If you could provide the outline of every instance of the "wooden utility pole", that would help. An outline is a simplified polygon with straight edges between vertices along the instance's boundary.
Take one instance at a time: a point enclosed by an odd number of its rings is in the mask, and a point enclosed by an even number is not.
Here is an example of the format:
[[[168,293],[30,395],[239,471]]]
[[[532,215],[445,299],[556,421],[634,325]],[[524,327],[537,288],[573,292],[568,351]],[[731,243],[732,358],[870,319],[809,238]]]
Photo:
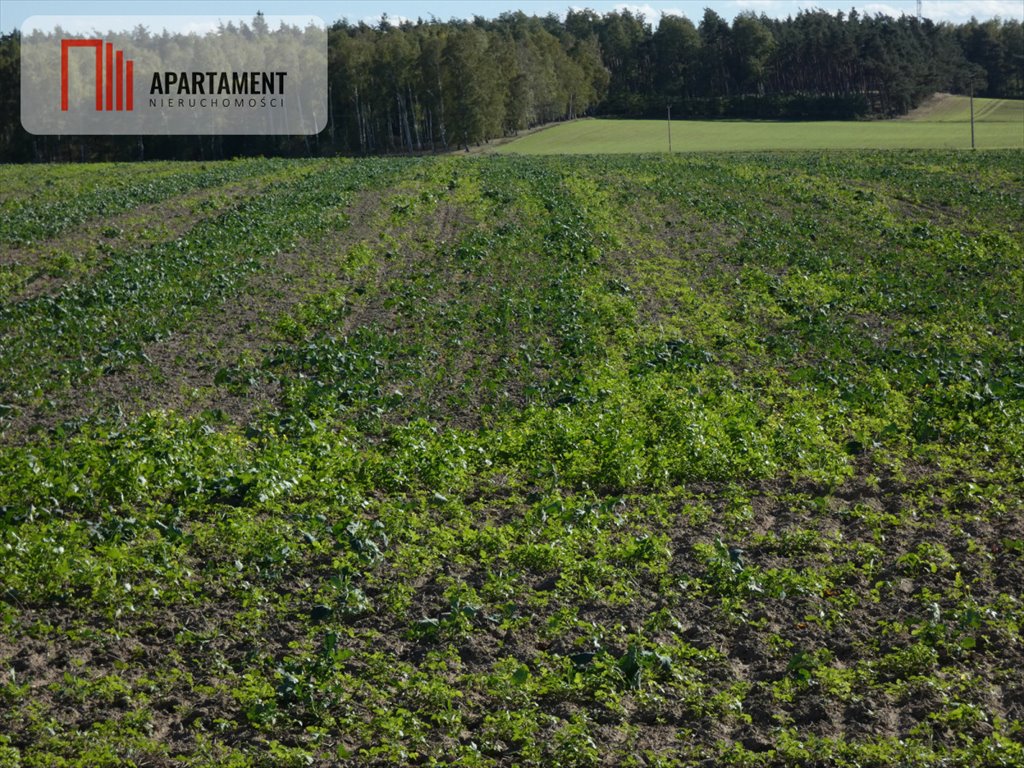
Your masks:
[[[971,146],[972,150],[976,148],[975,133],[974,94],[975,89],[979,87],[985,88],[987,84],[985,74],[985,70],[979,66],[974,64],[968,64],[965,71],[969,93],[971,137]]]
[[[672,151],[671,126],[671,105],[667,105],[667,115],[668,137],[668,150],[671,155]]]
[[[975,148],[975,137],[974,114],[973,97],[974,99],[974,86],[973,79],[972,77],[970,92],[970,113],[971,135],[971,147],[973,151]]]

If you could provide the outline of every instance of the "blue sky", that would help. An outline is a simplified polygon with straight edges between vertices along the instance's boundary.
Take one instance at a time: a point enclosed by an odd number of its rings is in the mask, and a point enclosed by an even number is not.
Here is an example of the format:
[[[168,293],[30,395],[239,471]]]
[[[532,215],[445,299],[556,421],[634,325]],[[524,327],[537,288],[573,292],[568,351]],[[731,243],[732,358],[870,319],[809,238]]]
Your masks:
[[[916,12],[916,0],[681,0],[175,0],[90,0],[1,0],[0,5],[0,30],[7,32],[19,27],[26,18],[35,15],[171,15],[251,17],[258,9],[269,15],[317,15],[329,23],[343,17],[352,22],[363,20],[373,24],[385,13],[394,20],[436,17],[441,20],[477,16],[494,17],[505,11],[520,10],[530,14],[544,15],[550,12],[563,15],[568,7],[589,8],[601,12],[624,8],[643,12],[654,25],[662,13],[682,15],[698,22],[707,6],[728,19],[749,10],[775,17],[794,15],[801,9],[820,8],[831,11],[856,9],[863,13],[912,14]],[[980,19],[996,17],[1024,19],[1024,0],[923,0],[923,14],[931,19],[960,22],[975,16]]]

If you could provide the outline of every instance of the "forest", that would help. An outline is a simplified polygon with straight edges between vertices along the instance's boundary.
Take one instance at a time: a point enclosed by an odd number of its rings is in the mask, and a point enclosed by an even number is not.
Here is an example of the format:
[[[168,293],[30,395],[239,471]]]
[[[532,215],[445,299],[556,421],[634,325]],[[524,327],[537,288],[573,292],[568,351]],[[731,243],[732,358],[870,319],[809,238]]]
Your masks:
[[[89,137],[29,135],[19,124],[19,32],[0,35],[0,161],[11,162],[68,160],[217,159],[237,156],[426,153],[464,149],[547,123],[584,116],[663,117],[671,107],[673,117],[765,119],[866,119],[902,115],[939,90],[1004,98],[1024,98],[1024,27],[1018,20],[975,20],[960,25],[924,19],[812,10],[782,20],[747,12],[730,21],[707,8],[697,24],[684,17],[665,15],[654,25],[628,10],[599,14],[589,10],[569,10],[564,18],[508,12],[495,19],[391,21],[385,16],[375,25],[337,21],[328,29],[330,118],[323,133],[311,137],[211,136]],[[267,27],[259,14],[251,26],[256,34]],[[132,33],[138,36],[158,34],[141,26]]]

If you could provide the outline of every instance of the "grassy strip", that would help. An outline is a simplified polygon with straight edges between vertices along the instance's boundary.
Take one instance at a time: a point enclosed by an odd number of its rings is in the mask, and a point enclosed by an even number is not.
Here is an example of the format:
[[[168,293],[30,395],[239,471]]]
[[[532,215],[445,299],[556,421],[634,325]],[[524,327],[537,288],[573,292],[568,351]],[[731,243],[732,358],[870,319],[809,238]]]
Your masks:
[[[970,127],[962,122],[942,119],[934,121],[901,120],[861,122],[800,122],[675,120],[671,126],[672,151],[678,153],[740,151],[816,150],[971,149]],[[558,125],[497,147],[494,151],[501,154],[516,153],[529,155],[666,153],[670,149],[667,121],[649,120],[599,120],[575,121]],[[1018,109],[1009,119],[978,120],[974,139],[978,149],[1024,148],[1024,123]],[[1003,111],[990,113],[992,117],[1009,114]]]

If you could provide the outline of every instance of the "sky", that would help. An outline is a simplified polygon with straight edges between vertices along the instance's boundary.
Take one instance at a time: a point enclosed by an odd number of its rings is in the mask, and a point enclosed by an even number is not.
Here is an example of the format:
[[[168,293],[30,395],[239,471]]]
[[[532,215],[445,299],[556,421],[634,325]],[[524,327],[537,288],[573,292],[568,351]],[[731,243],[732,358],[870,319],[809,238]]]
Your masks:
[[[478,15],[493,18],[507,11],[521,10],[528,14],[545,15],[552,12],[563,17],[568,8],[589,8],[600,13],[622,9],[641,12],[654,26],[663,13],[686,16],[698,23],[706,6],[730,20],[745,10],[783,19],[804,9],[820,8],[832,12],[855,8],[862,14],[884,13],[894,16],[916,14],[916,0],[732,0],[173,0],[0,0],[0,32],[9,32],[17,28],[30,16],[138,15],[217,16],[226,19],[251,18],[258,9],[269,15],[316,15],[328,23],[344,18],[353,23],[363,21],[375,25],[384,13],[396,23],[402,20],[468,18]],[[1024,20],[1024,0],[922,0],[924,16],[936,21],[963,22],[974,16],[981,20],[995,17]]]

